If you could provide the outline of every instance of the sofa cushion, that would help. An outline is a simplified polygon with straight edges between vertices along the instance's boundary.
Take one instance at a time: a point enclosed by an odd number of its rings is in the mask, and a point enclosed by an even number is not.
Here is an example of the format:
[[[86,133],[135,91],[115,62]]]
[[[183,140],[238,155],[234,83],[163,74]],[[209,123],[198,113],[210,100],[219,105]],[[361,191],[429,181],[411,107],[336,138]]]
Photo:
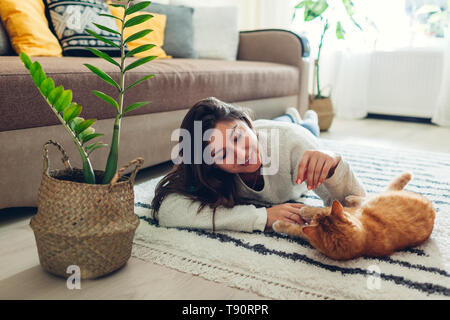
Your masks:
[[[87,29],[92,30],[113,43],[118,46],[120,45],[120,34],[118,34],[99,29],[94,23],[105,26],[118,33],[118,31],[114,18],[100,16],[100,14],[111,14],[108,6],[103,0],[79,0],[75,1],[55,0],[46,0],[47,8],[49,12],[51,24],[56,35],[60,41],[64,56],[94,56],[87,48],[89,47],[97,49],[107,53],[111,56],[120,56],[120,47],[116,47],[99,40],[87,32]]]
[[[215,96],[223,101],[232,102],[296,95],[299,90],[299,72],[297,67],[273,63],[248,61],[233,61],[194,59],[157,59],[127,73],[126,84],[130,84],[148,74],[154,74],[155,77],[128,90],[125,100],[125,106],[138,101],[152,101],[149,105],[131,112],[126,116],[133,115],[190,108],[196,101],[206,97]],[[33,83],[29,74],[17,56],[0,56],[0,105],[2,117],[0,117],[0,131],[60,124]],[[98,58],[88,58],[66,57],[59,58],[43,57],[34,58],[41,63],[47,75],[53,78],[55,83],[73,91],[73,100],[83,106],[83,117],[102,119],[115,118],[115,109],[92,94],[90,90],[99,90],[114,97],[117,95],[115,89],[89,71],[83,64],[89,63],[98,67],[105,71],[118,82],[120,75],[117,68],[108,62]],[[131,62],[137,58],[129,58]]]
[[[194,34],[194,49],[199,58],[208,59],[215,59],[236,60],[239,40],[239,11],[237,6],[209,6],[204,2],[198,6],[191,4],[193,0],[172,0],[170,4],[177,5],[193,6],[194,10],[193,18]]]
[[[0,55],[12,55],[14,54],[11,47],[9,37],[0,20]]]
[[[18,54],[23,51],[30,56],[61,56],[62,52],[60,44],[49,28],[47,19],[45,15],[45,7],[42,0],[29,0],[25,1],[9,0],[0,0],[0,17],[5,28],[8,33],[14,51]]]
[[[149,50],[132,55],[138,57],[156,56],[159,58],[170,58],[162,48],[164,41],[164,33],[167,17],[161,14],[151,13],[152,18],[140,24],[128,27],[124,30],[124,38],[126,39],[130,36],[144,30],[148,29],[153,30],[145,36],[135,40],[127,42],[127,45],[130,51],[143,45],[152,44],[155,46]],[[122,18],[123,16],[124,9],[122,8],[109,5],[109,8],[113,16]],[[127,16],[127,21],[130,19],[142,14],[140,11]],[[115,20],[118,29],[121,30],[122,26],[122,22],[119,20]]]
[[[163,14],[167,16],[163,48],[167,54],[172,56],[175,58],[197,58],[197,55],[194,49],[194,42],[193,13],[193,8],[182,6],[167,5],[154,3],[152,3],[142,11],[153,13]]]

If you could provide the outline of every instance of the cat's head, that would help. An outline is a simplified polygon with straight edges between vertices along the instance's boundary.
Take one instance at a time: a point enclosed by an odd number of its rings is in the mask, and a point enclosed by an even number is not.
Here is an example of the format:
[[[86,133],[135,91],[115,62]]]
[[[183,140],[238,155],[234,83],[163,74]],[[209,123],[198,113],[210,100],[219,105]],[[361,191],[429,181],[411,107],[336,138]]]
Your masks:
[[[364,248],[364,244],[365,240],[361,223],[354,217],[345,211],[342,205],[338,201],[334,201],[330,210],[327,214],[317,214],[312,220],[309,225],[303,227],[303,233],[308,239],[311,245],[327,256],[338,260],[349,259],[360,253]]]

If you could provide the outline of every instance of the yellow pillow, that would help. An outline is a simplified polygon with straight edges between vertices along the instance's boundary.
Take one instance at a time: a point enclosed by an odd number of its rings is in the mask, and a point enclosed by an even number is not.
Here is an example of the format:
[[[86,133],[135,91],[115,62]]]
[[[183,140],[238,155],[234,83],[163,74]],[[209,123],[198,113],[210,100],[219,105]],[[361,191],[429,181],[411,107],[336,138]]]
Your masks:
[[[159,58],[172,58],[168,56],[165,51],[161,48],[164,42],[164,33],[166,22],[166,15],[160,14],[150,13],[153,17],[145,22],[125,29],[124,38],[128,37],[135,33],[145,29],[149,29],[154,30],[142,38],[127,43],[128,48],[131,50],[145,44],[153,44],[155,45],[152,49],[133,55],[139,57],[156,56]],[[110,6],[109,7],[113,16],[123,18],[123,8]],[[127,16],[127,20],[135,16],[143,14],[141,11]],[[121,23],[119,20],[115,19],[118,29],[121,30]]]
[[[0,16],[4,26],[9,35],[13,49],[18,54],[23,51],[30,56],[62,56],[62,50],[57,38],[53,35],[48,26],[48,22],[45,16],[45,9],[43,0],[0,0]]]

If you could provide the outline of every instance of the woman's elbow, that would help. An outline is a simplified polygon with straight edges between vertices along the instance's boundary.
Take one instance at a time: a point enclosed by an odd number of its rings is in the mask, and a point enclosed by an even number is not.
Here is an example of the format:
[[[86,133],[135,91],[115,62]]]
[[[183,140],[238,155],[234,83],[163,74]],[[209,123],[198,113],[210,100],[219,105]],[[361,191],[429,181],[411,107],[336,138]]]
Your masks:
[[[180,226],[180,222],[176,218],[176,212],[173,210],[168,210],[167,208],[161,207],[158,211],[156,216],[158,221],[158,225],[165,227],[176,227]]]

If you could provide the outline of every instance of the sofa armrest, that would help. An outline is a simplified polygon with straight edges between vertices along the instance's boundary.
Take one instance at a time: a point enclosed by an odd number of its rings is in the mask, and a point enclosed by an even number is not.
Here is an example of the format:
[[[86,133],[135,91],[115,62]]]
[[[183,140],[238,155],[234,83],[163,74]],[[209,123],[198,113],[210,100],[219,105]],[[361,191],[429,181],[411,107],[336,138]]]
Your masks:
[[[297,107],[302,117],[308,108],[309,101],[308,98],[310,58],[309,60],[310,49],[308,40],[291,31],[279,29],[264,29],[266,30],[244,31],[240,31],[240,36],[237,60],[243,60],[269,62],[291,65],[299,68],[299,86],[298,103]]]
[[[272,62],[297,66],[300,65],[303,57],[309,57],[310,50],[309,47],[309,43],[307,39],[291,31],[279,29],[263,29],[265,30],[243,31],[240,32],[239,46],[237,59],[242,60],[259,61]]]

